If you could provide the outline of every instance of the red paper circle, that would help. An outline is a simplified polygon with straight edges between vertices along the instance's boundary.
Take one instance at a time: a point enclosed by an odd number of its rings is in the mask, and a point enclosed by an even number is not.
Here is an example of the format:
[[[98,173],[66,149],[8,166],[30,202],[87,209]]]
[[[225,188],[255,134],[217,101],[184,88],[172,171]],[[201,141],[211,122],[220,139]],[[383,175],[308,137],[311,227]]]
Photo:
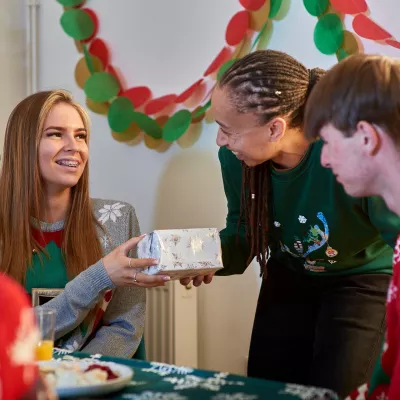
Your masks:
[[[226,47],[225,46],[209,66],[204,74],[204,76],[209,76],[207,75],[211,74],[221,67],[222,64],[230,58],[232,51],[228,48]]]
[[[93,55],[98,57],[101,61],[103,65],[103,68],[106,68],[109,62],[110,55],[107,47],[103,40],[99,38],[95,38],[89,47],[89,52]]]
[[[175,103],[181,103],[185,101],[191,96],[192,96],[197,89],[201,84],[203,82],[203,78],[201,79],[200,79],[192,85],[182,93],[175,99]]]
[[[363,13],[367,11],[368,10],[368,6],[366,2],[366,0],[330,0],[332,6],[338,11],[345,14],[354,14]]]
[[[135,87],[127,90],[122,93],[121,95],[130,99],[134,107],[134,108],[138,108],[148,101],[151,97],[151,91],[148,87],[144,86],[140,86],[142,87]]]
[[[90,41],[97,35],[99,27],[99,21],[94,11],[88,8],[82,8],[82,11],[84,11],[89,15],[92,20],[94,24],[94,30],[92,35],[88,38],[84,40],[82,40],[82,42],[87,43]]]
[[[228,24],[226,31],[226,41],[228,45],[233,46],[239,44],[246,34],[248,27],[249,29],[249,24],[250,16],[248,11],[240,11],[233,16]]]
[[[246,9],[250,11],[256,11],[258,10],[264,5],[265,1],[266,0],[239,0],[241,5]]]
[[[368,17],[364,14],[360,14],[354,17],[352,24],[354,31],[359,35],[367,39],[378,40],[382,40],[386,39],[391,38],[392,35],[378,25]]]
[[[144,110],[147,115],[150,115],[155,114],[159,112],[174,102],[177,97],[175,94],[170,94],[152,100],[147,103]]]
[[[400,49],[400,42],[398,41],[389,39],[389,40],[386,41],[387,44],[398,49]]]

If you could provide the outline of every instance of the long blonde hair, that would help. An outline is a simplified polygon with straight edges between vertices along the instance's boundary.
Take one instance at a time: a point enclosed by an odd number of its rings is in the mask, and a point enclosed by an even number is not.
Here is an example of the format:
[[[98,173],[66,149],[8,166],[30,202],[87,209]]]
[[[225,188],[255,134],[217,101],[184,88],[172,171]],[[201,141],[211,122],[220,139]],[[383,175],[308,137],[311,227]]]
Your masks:
[[[39,168],[38,151],[45,120],[53,106],[59,103],[65,103],[74,107],[81,116],[84,126],[89,134],[90,123],[87,113],[79,104],[75,103],[68,92],[61,90],[39,92],[29,96],[19,103],[11,113],[6,127],[2,165],[0,176],[0,270],[24,285],[27,268],[32,264],[32,253],[34,249],[43,250],[32,236],[31,218],[40,219],[43,199],[44,185]],[[89,171],[87,163],[82,176],[77,184],[71,191],[71,200],[65,220],[62,250],[69,277],[74,277],[101,258],[102,254],[100,242],[96,232],[96,220],[93,214],[89,192]]]

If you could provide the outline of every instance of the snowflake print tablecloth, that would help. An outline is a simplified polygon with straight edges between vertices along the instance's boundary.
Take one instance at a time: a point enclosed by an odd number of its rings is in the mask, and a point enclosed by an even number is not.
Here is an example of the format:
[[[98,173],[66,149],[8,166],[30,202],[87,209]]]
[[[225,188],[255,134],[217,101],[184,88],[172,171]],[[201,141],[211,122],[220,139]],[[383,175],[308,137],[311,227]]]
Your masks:
[[[201,400],[262,400],[266,399],[273,400],[335,400],[339,399],[333,392],[325,389],[273,382],[257,379],[253,379],[221,372],[207,371],[155,362],[147,362],[141,361],[89,355],[77,352],[70,353],[64,350],[55,349],[54,358],[73,359],[91,358],[119,363],[130,366],[134,371],[134,375],[130,384],[123,391],[101,398],[124,400],[186,400],[190,399]],[[87,400],[82,398],[79,400]]]

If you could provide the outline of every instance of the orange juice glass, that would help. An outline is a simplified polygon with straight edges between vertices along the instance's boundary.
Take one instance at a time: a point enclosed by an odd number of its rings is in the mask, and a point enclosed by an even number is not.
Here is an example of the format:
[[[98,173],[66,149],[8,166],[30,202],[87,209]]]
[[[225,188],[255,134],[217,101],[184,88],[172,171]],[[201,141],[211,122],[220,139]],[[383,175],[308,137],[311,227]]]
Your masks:
[[[50,360],[52,359],[54,340],[55,328],[56,314],[55,310],[49,310],[37,309],[35,311],[37,324],[39,328],[41,336],[40,340],[37,344],[36,349],[36,361]]]
[[[36,347],[36,359],[37,361],[50,360],[52,359],[53,349],[54,342],[50,340],[43,340],[39,342],[38,343]]]

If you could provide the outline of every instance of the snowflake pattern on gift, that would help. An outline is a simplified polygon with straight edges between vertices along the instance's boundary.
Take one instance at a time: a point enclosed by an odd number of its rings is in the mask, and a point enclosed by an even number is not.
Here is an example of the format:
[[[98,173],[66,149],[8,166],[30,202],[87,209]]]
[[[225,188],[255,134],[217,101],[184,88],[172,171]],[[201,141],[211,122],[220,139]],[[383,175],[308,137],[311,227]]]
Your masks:
[[[307,222],[307,218],[302,215],[299,215],[298,219],[300,223],[305,224]]]
[[[171,241],[172,245],[177,246],[177,245],[180,241],[181,240],[181,236],[177,235],[172,235],[170,239],[170,243]]]
[[[164,378],[163,380],[170,383],[174,385],[173,390],[183,390],[188,389],[199,388],[212,391],[220,391],[222,387],[227,386],[244,386],[244,382],[240,381],[229,381],[226,379],[229,374],[220,372],[222,373],[215,373],[213,376],[205,378],[193,375],[187,375],[181,378],[173,377]]]
[[[211,400],[256,400],[260,398],[256,395],[251,395],[243,393],[236,393],[232,394],[226,393],[221,393],[212,397],[211,396]]]
[[[203,268],[210,268],[214,266],[214,264],[210,261],[199,261],[198,264],[200,266]]]
[[[299,399],[304,400],[339,400],[335,393],[329,390],[313,387],[306,387],[301,385],[293,384],[286,384],[284,390],[279,392],[279,394],[290,395],[295,396]]]
[[[213,230],[207,235],[214,240],[216,240],[219,235],[217,231]]]
[[[145,391],[145,392],[138,394],[126,394],[122,395],[123,400],[124,399],[131,400],[187,400],[188,398],[177,393],[165,393],[159,392]]]
[[[187,248],[191,248],[194,254],[201,252],[204,250],[204,242],[202,238],[198,236],[192,236],[191,238],[190,236],[189,242],[187,246]]]
[[[173,253],[171,253],[173,260],[173,266],[176,267],[182,268],[183,267],[183,263],[181,254]]]
[[[281,225],[281,223],[277,221],[274,221],[274,226],[276,227],[280,227]]]
[[[141,371],[154,373],[156,374],[163,377],[171,374],[175,374],[184,375],[193,373],[193,369],[188,367],[184,367],[156,362],[152,362],[150,363],[151,367],[149,368],[145,368]]]
[[[102,214],[98,221],[102,223],[103,225],[110,219],[114,222],[116,222],[117,218],[122,216],[120,209],[124,207],[125,207],[125,205],[118,202],[111,205],[109,205],[105,204],[99,211],[101,215]]]

